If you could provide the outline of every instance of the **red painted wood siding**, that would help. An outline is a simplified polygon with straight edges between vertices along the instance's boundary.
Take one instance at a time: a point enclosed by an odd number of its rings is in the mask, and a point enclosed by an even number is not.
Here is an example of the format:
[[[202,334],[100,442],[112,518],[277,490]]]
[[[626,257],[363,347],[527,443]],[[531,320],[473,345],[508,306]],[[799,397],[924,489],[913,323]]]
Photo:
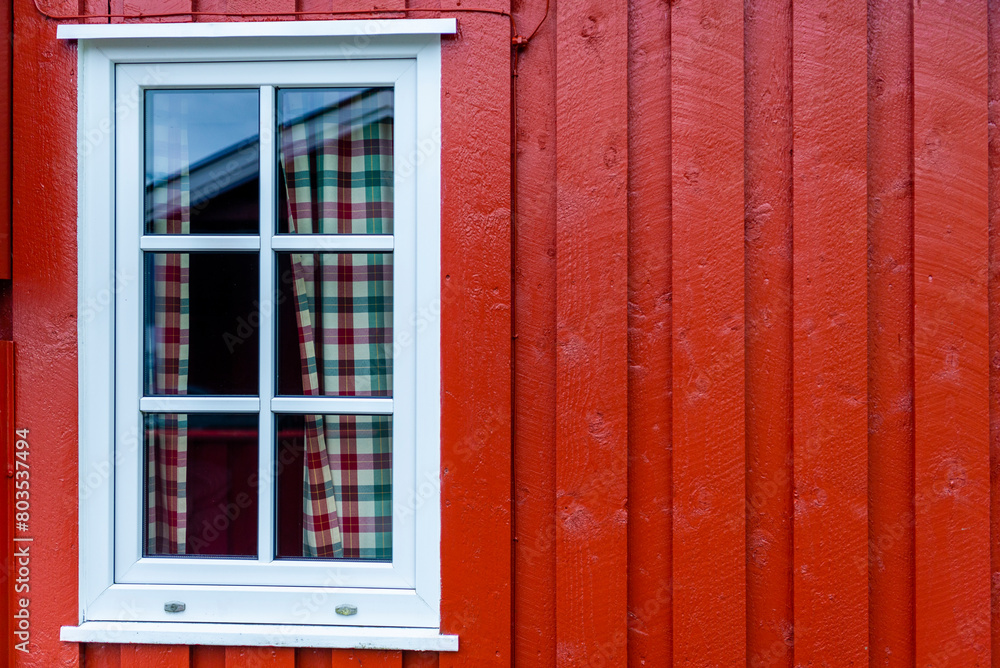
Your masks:
[[[11,103],[12,85],[11,81],[12,71],[13,42],[12,37],[13,12],[12,3],[6,2],[0,8],[0,279],[10,279],[12,274],[11,231],[11,147],[12,107]]]
[[[458,654],[300,649],[65,645],[57,631],[76,617],[76,512],[75,50],[54,40],[56,23],[37,14],[32,0],[15,0],[13,334],[17,344],[19,425],[32,428],[33,464],[46,492],[32,509],[40,558],[33,563],[32,652],[16,656],[16,666],[243,668],[251,666],[441,668],[535,667],[967,667],[1000,665],[1000,607],[991,574],[1000,573],[1000,201],[1000,2],[913,3],[903,0],[606,1],[555,4],[517,62],[516,200],[511,203],[509,26],[501,16],[459,13],[460,35],[444,39],[443,238],[443,626],[462,639]],[[320,0],[112,0],[111,12],[181,12],[188,21],[198,12],[365,10],[379,8],[469,9],[457,0],[325,3]],[[544,0],[515,3],[518,28],[525,35],[547,14]],[[57,13],[103,12],[104,2],[40,3]],[[509,10],[504,0],[481,0],[474,6]]]

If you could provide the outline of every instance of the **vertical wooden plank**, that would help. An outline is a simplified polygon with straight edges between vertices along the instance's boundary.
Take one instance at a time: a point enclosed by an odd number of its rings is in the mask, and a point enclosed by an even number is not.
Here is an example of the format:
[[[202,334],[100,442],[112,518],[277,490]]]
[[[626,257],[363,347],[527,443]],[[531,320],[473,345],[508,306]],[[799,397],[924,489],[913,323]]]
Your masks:
[[[868,663],[868,581],[862,565],[867,562],[866,180],[866,5],[865,1],[801,0],[794,3],[793,110],[794,125],[793,236],[794,257],[793,282],[794,540],[794,658],[796,665],[860,666]]]
[[[515,528],[514,559],[514,637],[513,664],[517,666],[556,666],[556,554],[555,550],[556,404],[556,192],[556,113],[554,64],[556,47],[556,23],[551,12],[529,45],[519,53],[517,88],[517,174],[514,229],[515,332],[514,423]],[[530,30],[542,20],[544,6],[525,7],[518,17],[522,30]]]
[[[407,0],[406,5],[409,8],[429,9],[432,10],[440,9],[441,5],[441,0]],[[413,14],[419,18],[431,18],[439,16],[437,13],[430,12],[426,13]]]
[[[333,668],[334,665],[333,660],[332,650],[321,648],[299,648],[295,650],[295,668]]]
[[[191,668],[225,668],[225,648],[217,646],[193,646],[191,649]]]
[[[383,0],[376,2],[369,0],[297,0],[297,10],[305,12],[344,11],[358,11],[358,15],[325,15],[321,13],[305,15],[299,18],[303,20],[315,20],[354,18],[361,19],[368,18],[372,15],[364,14],[365,10],[378,9],[382,10],[400,8],[404,8],[406,4],[405,0]],[[379,15],[378,18],[391,18],[391,15]]]
[[[80,19],[80,23],[109,23],[109,18],[100,16],[109,13],[109,6],[107,0],[78,0],[77,5],[77,13],[81,15],[87,15],[94,16],[97,18]],[[68,13],[67,9],[62,9],[61,12]]]
[[[295,0],[192,0],[192,10],[198,12],[230,12],[232,16],[205,15],[195,16],[194,20],[201,22],[248,21],[295,20],[296,16],[277,16],[267,17],[246,15],[241,17],[241,14],[251,14],[255,12],[271,13],[290,12],[295,12],[297,8]]]
[[[193,10],[193,0],[108,0],[109,13],[117,15],[137,16],[143,14],[180,14],[176,16],[137,19],[133,18],[112,18],[110,23],[137,23],[180,22],[192,20],[190,15],[186,16],[182,14]]]
[[[916,659],[918,665],[990,665],[989,404],[989,350],[987,272],[988,258],[988,140],[987,3],[923,3],[914,6],[914,237],[916,600]]]
[[[225,647],[225,668],[295,668],[295,650],[291,648],[259,647]]]
[[[587,0],[571,4],[557,3],[556,85],[557,197],[556,232],[556,392],[556,667],[567,668],[584,665],[625,667],[627,654],[627,253],[627,79],[627,0]],[[594,94],[594,82],[601,82],[599,96]]]
[[[438,654],[434,652],[421,652],[407,651],[402,653],[402,664],[403,668],[437,668],[439,664],[438,659]]]
[[[746,340],[747,536],[747,649],[749,665],[790,668],[792,664],[793,625],[792,600],[792,113],[792,0],[751,0],[745,4],[745,128]]]
[[[0,340],[11,340],[13,330],[12,313],[12,281],[0,281]]]
[[[441,304],[442,392],[442,630],[461,636],[461,652],[440,654],[442,668],[506,668],[511,665],[511,408],[511,333],[510,31],[507,17],[477,13],[461,14],[459,36],[442,39],[442,300]],[[508,0],[479,0],[477,6],[505,10],[511,8]],[[460,0],[449,0],[442,9],[457,7]]]
[[[21,55],[14,60],[13,149],[16,168],[13,175],[13,219],[15,243],[16,287],[13,291],[13,340],[17,341],[17,427],[30,429],[30,513],[28,535],[33,538],[30,560],[31,655],[19,653],[17,666],[76,666],[80,660],[79,645],[59,641],[60,626],[77,623],[78,569],[78,529],[77,338],[76,212],[77,46],[56,39],[56,22],[42,17],[31,0],[14,0],[14,52]]]
[[[335,668],[403,668],[402,651],[356,650],[333,650],[330,654],[331,662],[325,665]],[[295,668],[305,668],[301,664]]]
[[[654,0],[631,0],[629,4],[628,95],[628,450],[628,666],[671,666],[672,631],[671,452],[671,362],[670,75],[670,7]]]
[[[13,3],[5,3],[0,10],[0,279],[8,279],[12,278],[11,252],[11,185],[12,179],[11,166],[12,91],[13,23]]]
[[[111,644],[89,644],[85,646],[83,654],[84,659],[82,668],[120,668],[120,646]],[[11,666],[17,665],[12,661]]]
[[[365,11],[375,9],[381,10],[394,9],[402,9],[406,7],[406,0],[382,0],[378,3],[371,0],[296,0],[296,10],[302,12],[318,12],[299,16],[299,20],[310,21],[320,21],[328,19],[363,19],[372,18],[373,14],[366,14]],[[396,17],[426,18],[431,15],[404,14],[396,14]],[[358,14],[322,14],[327,11],[348,12],[357,10]],[[383,14],[379,13],[374,18],[394,18],[392,14]]]
[[[154,645],[122,645],[120,652],[120,668],[150,668],[154,666],[158,668],[190,668],[190,647],[186,646]]]
[[[709,0],[699,3],[674,3],[671,16],[672,245],[673,341],[673,543],[685,547],[674,551],[673,666],[743,665],[746,660],[746,634],[744,370],[744,84],[742,3]]]
[[[988,94],[989,98],[988,117],[988,189],[989,263],[988,283],[990,358],[989,392],[990,440],[990,517],[991,573],[1000,573],[1000,0],[988,0]],[[1000,582],[991,579],[991,646],[994,663],[1000,660]]]
[[[869,612],[871,666],[891,668],[911,668],[914,664],[914,635],[913,382],[913,232],[912,3],[907,0],[878,0],[868,3],[868,236],[869,252],[868,317],[869,463],[868,482],[869,536],[868,561],[857,563],[857,576],[868,574],[870,591]]]

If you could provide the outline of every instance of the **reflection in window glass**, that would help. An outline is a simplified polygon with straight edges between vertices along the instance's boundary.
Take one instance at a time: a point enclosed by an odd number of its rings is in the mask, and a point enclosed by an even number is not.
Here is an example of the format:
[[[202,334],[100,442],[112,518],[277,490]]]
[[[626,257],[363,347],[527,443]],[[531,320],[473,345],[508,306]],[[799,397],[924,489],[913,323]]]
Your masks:
[[[185,555],[255,556],[257,552],[258,462],[258,427],[256,414],[147,414],[144,419],[145,467],[145,556]]]
[[[259,233],[259,96],[257,90],[148,90],[145,95],[145,230],[147,234],[192,234]]]
[[[393,306],[392,255],[381,253],[278,253],[278,393],[283,395],[388,397],[392,395],[392,312]]]
[[[393,230],[393,92],[391,88],[327,88],[323,89],[283,89],[278,91],[279,141],[278,231],[282,233],[313,234],[391,234]]]
[[[277,476],[277,556],[287,558],[318,558],[392,561],[392,421],[390,416],[318,415],[277,415],[276,419],[277,437],[276,466]]]
[[[256,395],[259,383],[259,266],[257,253],[198,253],[145,253],[145,329],[144,382],[146,395],[202,395],[211,394]]]

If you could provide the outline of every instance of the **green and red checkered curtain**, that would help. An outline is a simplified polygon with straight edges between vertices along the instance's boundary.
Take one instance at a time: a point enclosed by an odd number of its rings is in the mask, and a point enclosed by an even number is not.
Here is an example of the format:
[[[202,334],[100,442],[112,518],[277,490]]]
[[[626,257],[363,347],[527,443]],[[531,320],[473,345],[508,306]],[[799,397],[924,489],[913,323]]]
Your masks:
[[[286,97],[279,156],[285,177],[290,233],[387,234],[392,232],[393,145],[392,134],[392,90],[362,90],[333,106],[324,106],[324,91],[297,91]],[[337,253],[291,253],[303,389],[306,396],[391,397],[392,366],[392,253]],[[306,415],[303,492],[303,555],[309,557],[391,560],[392,421],[390,417],[357,415]]]
[[[186,414],[155,414],[146,418],[147,516],[146,546],[148,554],[182,554],[186,553],[188,427]],[[190,325],[189,321],[190,257],[188,253],[155,253],[153,257],[154,375],[152,393],[160,395],[187,395]],[[161,181],[154,183],[151,191],[153,231],[159,234],[185,234],[190,232],[190,191],[187,131],[182,124],[165,124],[153,129],[154,151],[154,173],[168,176]],[[163,103],[179,107],[160,117],[169,118],[185,113],[182,101],[167,95]]]

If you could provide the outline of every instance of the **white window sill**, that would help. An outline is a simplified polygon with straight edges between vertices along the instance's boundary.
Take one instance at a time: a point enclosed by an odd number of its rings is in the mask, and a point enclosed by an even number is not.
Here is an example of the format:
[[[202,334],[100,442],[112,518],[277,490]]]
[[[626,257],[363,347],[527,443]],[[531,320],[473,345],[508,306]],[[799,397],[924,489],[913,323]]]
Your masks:
[[[67,642],[250,646],[297,647],[402,650],[450,652],[458,651],[458,635],[442,635],[437,629],[333,627],[298,625],[228,624],[145,622],[86,622],[78,626],[65,626],[61,628],[60,639]]]
[[[358,37],[368,39],[378,36],[453,34],[457,33],[457,20],[453,18],[434,19],[385,19],[317,21],[195,23],[63,24],[57,27],[57,39],[133,39],[184,38],[287,37],[299,38],[310,37]]]

